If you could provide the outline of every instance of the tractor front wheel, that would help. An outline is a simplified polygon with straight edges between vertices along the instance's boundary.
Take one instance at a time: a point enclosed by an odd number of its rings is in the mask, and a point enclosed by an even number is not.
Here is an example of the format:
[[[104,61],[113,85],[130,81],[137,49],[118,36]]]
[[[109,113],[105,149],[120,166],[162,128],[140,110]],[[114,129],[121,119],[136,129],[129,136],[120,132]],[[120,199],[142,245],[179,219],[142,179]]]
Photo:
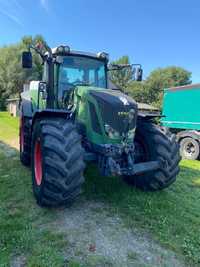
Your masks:
[[[150,191],[162,190],[170,185],[175,181],[176,177],[179,172],[179,163],[180,159],[179,150],[179,145],[177,144],[175,135],[171,134],[169,130],[165,128],[156,125],[150,122],[139,122],[136,130],[135,143],[135,159],[136,163],[138,162],[157,161],[161,161],[165,163],[161,168],[155,171],[151,171],[137,176],[128,176],[124,177],[129,184],[134,185],[139,188],[143,190]]]
[[[32,181],[34,194],[39,205],[44,206],[54,206],[70,204],[81,192],[81,187],[84,181],[83,173],[84,169],[83,154],[83,150],[81,144],[81,139],[73,123],[65,120],[56,118],[57,119],[44,119],[35,122],[32,141]]]

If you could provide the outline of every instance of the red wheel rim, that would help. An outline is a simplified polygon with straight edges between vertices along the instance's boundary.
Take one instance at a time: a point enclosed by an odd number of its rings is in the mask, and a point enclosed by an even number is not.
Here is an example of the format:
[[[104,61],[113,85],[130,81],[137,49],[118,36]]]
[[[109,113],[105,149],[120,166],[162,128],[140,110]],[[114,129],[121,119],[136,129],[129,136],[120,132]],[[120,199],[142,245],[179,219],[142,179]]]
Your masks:
[[[20,149],[22,153],[24,150],[24,139],[23,124],[23,117],[21,117],[20,120]]]
[[[34,168],[36,184],[39,185],[37,186],[41,185],[42,179],[42,158],[41,147],[40,140],[37,140],[35,144],[34,151]]]

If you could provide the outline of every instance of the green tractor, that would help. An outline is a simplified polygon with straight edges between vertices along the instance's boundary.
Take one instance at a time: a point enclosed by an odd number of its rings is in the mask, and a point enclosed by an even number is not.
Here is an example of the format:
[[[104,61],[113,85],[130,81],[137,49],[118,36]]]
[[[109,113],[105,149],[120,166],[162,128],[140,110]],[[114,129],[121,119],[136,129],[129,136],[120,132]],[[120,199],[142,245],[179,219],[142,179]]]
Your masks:
[[[69,205],[81,192],[81,188],[84,181],[84,170],[87,162],[93,162],[97,164],[101,175],[122,177],[130,186],[135,186],[144,190],[154,191],[164,189],[174,182],[179,171],[179,148],[175,138],[166,128],[156,125],[155,121],[158,115],[151,112],[142,112],[135,101],[121,90],[109,82],[109,71],[120,70],[131,65],[108,65],[108,54],[102,52],[97,54],[73,51],[67,46],[60,46],[54,49],[42,45],[29,47],[30,49],[22,54],[22,64],[24,68],[32,68],[32,59],[31,48],[39,53],[43,61],[43,81],[31,81],[28,90],[21,93],[20,114],[20,158],[22,163],[27,166],[31,164],[33,191],[38,204],[42,206],[48,206]],[[134,77],[138,81],[142,81],[142,70],[140,65],[132,68]]]

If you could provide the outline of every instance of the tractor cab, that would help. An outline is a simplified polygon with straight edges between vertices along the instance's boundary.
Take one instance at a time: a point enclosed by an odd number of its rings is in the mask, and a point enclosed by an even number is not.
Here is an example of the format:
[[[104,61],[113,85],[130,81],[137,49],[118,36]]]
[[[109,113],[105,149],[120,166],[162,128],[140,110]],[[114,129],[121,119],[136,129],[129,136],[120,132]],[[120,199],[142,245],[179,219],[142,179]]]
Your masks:
[[[43,47],[31,47],[42,57],[44,65],[42,83],[42,93],[44,96],[44,83],[46,83],[46,90],[48,90],[47,97],[47,108],[63,108],[63,104],[69,97],[70,92],[76,87],[80,86],[101,88],[105,89],[109,88],[111,89],[116,88],[119,90],[109,79],[109,71],[118,71],[126,68],[130,68],[135,80],[141,81],[143,72],[140,64],[108,64],[109,60],[109,55],[104,52],[92,53],[72,50],[67,46],[62,45],[52,49],[46,46],[44,54]],[[28,52],[23,52],[22,59],[22,64],[24,68],[32,68],[32,55],[30,51]]]
[[[57,63],[54,68],[55,70],[56,87],[55,90],[57,94],[58,106],[61,107],[65,105],[74,89],[78,87],[84,87],[85,89],[89,87],[103,88],[106,89],[107,87],[107,58],[98,57],[97,55],[93,55],[81,54],[80,52],[76,52],[72,51],[69,55],[61,56],[57,56],[56,59]]]

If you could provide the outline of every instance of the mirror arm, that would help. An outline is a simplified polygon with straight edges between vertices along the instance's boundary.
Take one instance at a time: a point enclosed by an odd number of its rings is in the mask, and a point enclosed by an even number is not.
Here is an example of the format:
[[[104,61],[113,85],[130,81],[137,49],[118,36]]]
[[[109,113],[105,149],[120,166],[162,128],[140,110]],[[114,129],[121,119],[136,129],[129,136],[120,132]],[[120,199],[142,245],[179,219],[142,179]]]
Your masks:
[[[40,51],[37,47],[31,44],[30,46],[29,44],[28,50],[30,51],[32,49],[37,53],[39,54],[43,61],[44,62],[47,56],[48,55],[46,55]],[[44,47],[49,54],[49,57],[52,58],[53,57],[51,48],[49,47],[50,46],[44,45]]]
[[[133,66],[130,64],[110,64],[110,66],[108,66],[108,71],[119,70],[121,70],[125,68],[130,68]]]
[[[35,47],[31,45],[30,45],[28,49],[30,52],[32,48],[37,54],[39,54],[42,59],[43,63],[45,60],[45,55],[44,55]]]

